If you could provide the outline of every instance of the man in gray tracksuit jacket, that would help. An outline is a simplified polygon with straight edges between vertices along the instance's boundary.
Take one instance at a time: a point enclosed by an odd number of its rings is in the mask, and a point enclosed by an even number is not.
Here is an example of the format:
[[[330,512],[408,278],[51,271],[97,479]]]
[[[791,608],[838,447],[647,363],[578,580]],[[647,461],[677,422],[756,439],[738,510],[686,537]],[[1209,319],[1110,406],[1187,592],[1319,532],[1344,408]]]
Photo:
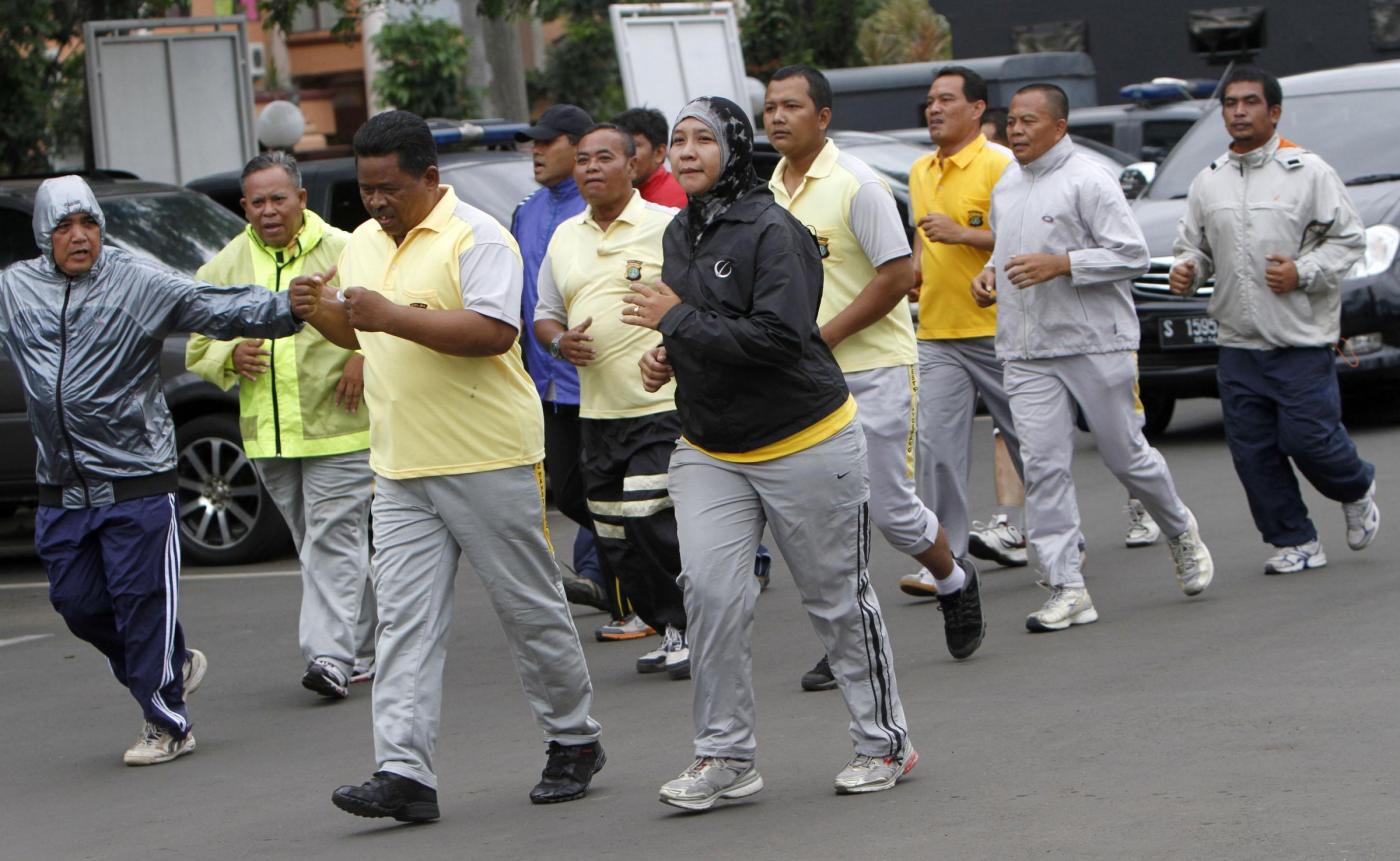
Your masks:
[[[1265,564],[1266,574],[1283,574],[1324,566],[1327,560],[1289,462],[1290,458],[1318,492],[1342,504],[1350,549],[1363,550],[1377,534],[1380,517],[1374,498],[1374,467],[1360,457],[1343,424],[1333,348],[1340,336],[1340,281],[1364,251],[1364,227],[1339,177],[1322,159],[1277,135],[1283,94],[1276,78],[1256,68],[1236,68],[1222,90],[1222,115],[1232,139],[1230,150],[1199,173],[1192,183],[1174,244],[1175,262],[1170,279],[1173,292],[1192,293],[1213,274],[1215,280],[1208,311],[1219,324],[1218,382],[1228,444],[1258,530],[1275,551]]]
[[[73,632],[102,651],[118,681],[138,700],[146,720],[141,734],[124,758],[128,766],[166,762],[195,748],[184,698],[204,676],[205,656],[187,648],[177,616],[179,559],[174,425],[163,395],[158,368],[164,337],[173,332],[199,331],[215,338],[289,336],[300,328],[285,293],[274,293],[256,285],[218,287],[182,276],[161,265],[102,244],[106,221],[94,194],[81,177],[69,176],[44,181],[36,195],[32,230],[41,255],[0,271],[0,339],[20,377],[36,442],[39,501],[35,528],[37,553],[49,577],[51,602]]]
[[[1082,564],[1083,539],[1071,471],[1075,406],[1081,408],[1105,463],[1133,497],[1140,500],[1168,536],[1179,585],[1189,595],[1199,594],[1210,582],[1214,568],[1191,513],[1180,500],[1163,457],[1145,441],[1135,409],[1135,352],[1140,336],[1128,280],[1148,270],[1146,243],[1114,178],[1077,152],[1066,133],[1068,100],[1054,85],[1029,85],[1012,97],[1008,130],[1018,168],[1008,168],[993,190],[991,217],[996,246],[990,263],[972,284],[978,304],[998,303],[996,346],[1025,465],[1027,533],[1053,594],[1026,622],[1031,631],[1053,631],[1098,619],[1084,584]]]

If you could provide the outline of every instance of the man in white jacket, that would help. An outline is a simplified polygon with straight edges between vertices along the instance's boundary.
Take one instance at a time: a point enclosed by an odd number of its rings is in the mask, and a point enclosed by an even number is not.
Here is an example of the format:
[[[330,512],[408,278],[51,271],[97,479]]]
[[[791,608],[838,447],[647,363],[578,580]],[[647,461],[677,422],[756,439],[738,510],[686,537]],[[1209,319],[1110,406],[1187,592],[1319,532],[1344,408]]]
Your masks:
[[[1025,465],[1027,534],[1052,593],[1042,608],[1028,615],[1029,631],[1056,631],[1099,618],[1083,582],[1083,541],[1071,468],[1076,404],[1082,411],[1105,464],[1170,536],[1169,545],[1179,586],[1188,595],[1200,594],[1212,580],[1213,564],[1193,516],[1179,497],[1163,457],[1145,441],[1134,406],[1139,329],[1128,280],[1148,270],[1147,245],[1114,178],[1078,153],[1067,135],[1068,98],[1058,86],[1034,83],[1018,91],[1011,101],[1008,129],[1012,152],[1020,167],[1006,170],[992,192],[991,220],[996,244],[991,262],[973,282],[972,293],[980,305],[998,304],[996,349],[1005,366],[1005,383]]]
[[[1173,292],[1190,294],[1214,274],[1209,312],[1219,325],[1220,352],[1217,373],[1228,444],[1258,529],[1275,551],[1265,564],[1266,574],[1290,573],[1325,566],[1326,557],[1303,501],[1289,458],[1320,493],[1342,504],[1350,549],[1361,550],[1373,540],[1381,519],[1374,498],[1374,466],[1361,459],[1342,422],[1333,348],[1340,335],[1340,281],[1364,250],[1363,224],[1335,171],[1320,158],[1278,135],[1282,93],[1278,80],[1260,69],[1235,69],[1223,87],[1222,116],[1232,140],[1229,150],[1197,175],[1188,192],[1187,213],[1178,225],[1170,283]]]

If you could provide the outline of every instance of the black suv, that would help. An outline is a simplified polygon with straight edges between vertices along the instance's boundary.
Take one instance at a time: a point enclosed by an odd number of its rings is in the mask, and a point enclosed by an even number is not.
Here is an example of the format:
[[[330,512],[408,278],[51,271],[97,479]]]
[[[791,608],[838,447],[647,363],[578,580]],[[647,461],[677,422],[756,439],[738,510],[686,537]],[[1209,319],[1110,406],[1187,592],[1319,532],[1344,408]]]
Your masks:
[[[1400,379],[1400,266],[1396,266],[1400,237],[1400,153],[1392,144],[1400,134],[1400,115],[1383,107],[1400,97],[1400,60],[1321,71],[1281,79],[1284,97],[1280,134],[1320,155],[1339,173],[1367,228],[1367,253],[1342,282],[1341,333],[1337,362],[1344,392]],[[1193,298],[1173,296],[1167,287],[1174,235],[1192,178],[1225,151],[1229,142],[1216,101],[1174,149],[1143,196],[1134,202],[1134,211],[1153,257],[1151,272],[1136,281],[1133,290],[1142,327],[1139,368],[1149,433],[1166,429],[1176,398],[1217,397],[1215,323],[1206,314],[1209,283]]]
[[[180,536],[183,553],[193,561],[209,564],[236,564],[264,558],[291,546],[286,527],[241,449],[236,391],[226,393],[185,370],[185,336],[180,335],[166,340],[162,357],[163,391],[176,425],[178,459]],[[128,174],[110,173],[85,176],[103,208],[107,224],[103,242],[159,261],[179,271],[192,274],[245,226],[242,222],[204,196],[179,187],[138,180]],[[0,515],[36,502],[35,469],[36,451],[19,380],[6,353],[0,350],[0,452]],[[36,191],[42,179],[0,179],[0,268],[38,255],[32,232],[32,213]]]

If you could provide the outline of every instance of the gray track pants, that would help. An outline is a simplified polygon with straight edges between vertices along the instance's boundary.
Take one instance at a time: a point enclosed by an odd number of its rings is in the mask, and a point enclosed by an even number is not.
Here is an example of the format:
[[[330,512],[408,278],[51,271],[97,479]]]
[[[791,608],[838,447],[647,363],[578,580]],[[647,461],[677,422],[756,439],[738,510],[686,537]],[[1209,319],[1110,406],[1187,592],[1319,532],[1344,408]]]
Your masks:
[[[920,497],[933,509],[945,531],[954,557],[966,556],[970,526],[968,491],[973,448],[972,431],[979,395],[1004,438],[1016,470],[1023,473],[1019,439],[1003,381],[1003,363],[996,357],[993,337],[980,338],[923,340],[918,341],[920,396],[918,400],[919,445],[917,486]]]
[[[677,513],[692,673],[695,755],[753,759],[756,751],[751,639],[759,585],[753,574],[753,556],[766,523],[793,575],[804,605],[825,650],[852,719],[849,730],[858,754],[893,756],[907,739],[907,726],[897,690],[890,642],[866,568],[869,554],[868,486],[863,432],[854,421],[835,436],[811,448],[770,461],[742,465],[713,458],[681,441],[670,462],[670,491]]]
[[[544,509],[542,467],[536,465],[457,475],[398,480],[379,478],[374,504],[374,582],[380,617],[373,708],[375,751],[379,768],[436,787],[437,782],[432,760],[440,722],[443,676],[456,575],[461,552],[466,549],[504,630],[526,698],[546,740],[576,745],[597,739],[601,727],[589,716],[592,694],[591,681],[548,538]]]
[[[1044,574],[1053,586],[1083,587],[1081,548],[1083,539],[1072,472],[1076,402],[1082,411],[1103,462],[1128,491],[1141,502],[1169,538],[1182,534],[1188,527],[1188,512],[1178,495],[1164,458],[1143,437],[1141,416],[1136,410],[1136,362],[1131,351],[1016,361],[1006,363],[1005,379],[1025,466],[1027,534]]]
[[[262,458],[251,461],[288,526],[297,549],[303,586],[298,635],[303,659],[308,662],[320,656],[336,663],[348,676],[357,657],[368,658],[374,654],[375,604],[369,578],[369,548],[368,519],[375,482],[366,451],[302,458]]]
[[[931,547],[937,538],[939,519],[921,501],[916,490],[917,416],[916,409],[918,380],[913,366],[897,366],[845,374],[847,385],[858,406],[858,416],[868,447],[867,457],[870,487],[870,519],[894,549],[910,555],[921,553]]]

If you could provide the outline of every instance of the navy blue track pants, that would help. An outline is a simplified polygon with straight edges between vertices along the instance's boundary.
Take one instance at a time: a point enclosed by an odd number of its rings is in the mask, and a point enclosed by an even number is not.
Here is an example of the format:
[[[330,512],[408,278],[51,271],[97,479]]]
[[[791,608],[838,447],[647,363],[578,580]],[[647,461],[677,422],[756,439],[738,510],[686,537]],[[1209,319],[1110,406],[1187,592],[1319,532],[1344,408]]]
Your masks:
[[[93,645],[107,657],[116,679],[130,691],[140,705],[146,720],[165,727],[180,738],[191,728],[184,702],[182,669],[187,656],[183,632],[177,619],[180,558],[175,494],[162,494],[84,509],[39,506],[36,517],[36,549],[49,577],[51,602],[74,634]]]
[[[1331,347],[1256,350],[1221,347],[1217,371],[1227,442],[1256,524],[1266,542],[1277,547],[1296,546],[1313,540],[1318,536],[1300,492],[1292,465],[1323,495],[1338,502],[1353,502],[1365,495],[1374,477],[1374,467],[1362,459],[1342,422],[1339,387]]]

